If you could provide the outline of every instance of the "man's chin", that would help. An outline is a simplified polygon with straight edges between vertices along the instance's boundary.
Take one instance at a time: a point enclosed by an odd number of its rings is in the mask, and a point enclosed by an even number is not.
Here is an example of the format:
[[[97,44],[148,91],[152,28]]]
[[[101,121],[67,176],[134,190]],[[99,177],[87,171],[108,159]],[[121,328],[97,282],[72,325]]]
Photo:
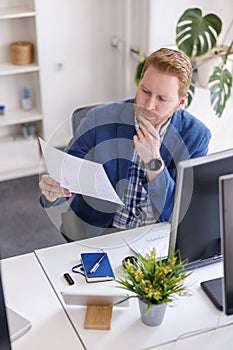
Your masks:
[[[161,123],[164,123],[162,122],[166,119],[163,117],[157,118],[159,117],[154,118],[150,117],[151,118],[145,118],[154,126],[155,126]]]
[[[145,119],[152,124],[153,127],[155,127],[159,124],[163,123],[164,119],[164,117],[159,117],[161,118],[149,116],[141,114],[138,117],[137,115],[137,119],[139,123],[141,118],[142,120]]]
[[[136,114],[138,120],[142,119],[146,119],[147,120],[154,126],[155,126],[163,121],[164,117],[155,111],[148,110],[144,108],[141,106],[135,106],[135,110]]]
[[[144,118],[147,119],[152,125],[152,126],[156,127],[155,126],[159,124],[159,121],[157,119],[153,118],[146,118],[148,117]]]

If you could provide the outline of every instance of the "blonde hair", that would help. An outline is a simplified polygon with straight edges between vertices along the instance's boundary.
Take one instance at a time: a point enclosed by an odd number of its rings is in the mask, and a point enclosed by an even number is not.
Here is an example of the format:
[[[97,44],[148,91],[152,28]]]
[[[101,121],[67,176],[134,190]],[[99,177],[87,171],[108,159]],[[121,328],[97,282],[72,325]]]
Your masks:
[[[166,48],[161,48],[151,54],[147,57],[142,71],[141,78],[142,79],[145,73],[149,66],[151,66],[156,69],[163,73],[169,74],[178,78],[179,84],[179,90],[178,93],[180,98],[186,95],[189,89],[191,83],[192,75],[192,65],[190,60],[188,56],[183,52],[179,50],[170,49]]]

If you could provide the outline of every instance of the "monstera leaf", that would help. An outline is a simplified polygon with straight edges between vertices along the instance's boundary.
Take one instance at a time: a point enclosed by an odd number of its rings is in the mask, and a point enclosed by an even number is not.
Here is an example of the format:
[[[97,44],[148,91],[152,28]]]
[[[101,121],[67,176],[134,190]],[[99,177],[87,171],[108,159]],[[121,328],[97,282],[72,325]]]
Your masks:
[[[193,79],[192,80],[190,86],[189,85],[188,97],[185,104],[185,108],[188,108],[190,105],[192,101],[193,97],[195,93],[195,83]]]
[[[221,116],[225,108],[227,100],[230,98],[232,85],[232,77],[230,72],[223,66],[218,67],[220,66],[214,68],[214,73],[210,76],[209,81],[210,85],[211,105],[212,105],[215,112],[218,117],[222,117]]]
[[[216,45],[217,39],[222,29],[222,21],[217,15],[213,14],[209,14],[203,17],[201,9],[197,8],[192,8],[185,11],[178,21],[176,29],[176,43],[178,48],[186,53],[190,57],[197,57],[203,55],[212,49]]]

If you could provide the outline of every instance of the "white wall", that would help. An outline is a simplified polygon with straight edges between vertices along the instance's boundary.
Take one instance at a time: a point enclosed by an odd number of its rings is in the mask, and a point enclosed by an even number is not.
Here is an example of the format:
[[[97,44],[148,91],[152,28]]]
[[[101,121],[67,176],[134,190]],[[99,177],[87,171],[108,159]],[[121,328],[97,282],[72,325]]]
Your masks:
[[[125,24],[126,28],[123,34],[125,35],[123,39],[126,45],[124,65],[123,70],[125,79],[125,83],[124,96],[134,96],[136,90],[135,77],[135,73],[136,67],[139,61],[139,57],[135,54],[130,51],[131,48],[136,49],[141,49],[146,55],[148,51],[149,29],[149,24],[148,15],[150,11],[150,0],[125,0],[125,5],[128,12],[125,17]]]
[[[209,153],[215,152],[230,148],[233,148],[233,103],[231,99],[228,103],[221,118],[216,117],[212,108],[210,104],[209,93],[208,89],[197,88],[195,93],[195,97],[191,105],[188,110],[193,114],[205,123],[209,128],[211,130],[212,136],[209,147]]]
[[[121,1],[99,0],[95,2],[91,0],[36,0],[38,43],[39,60],[41,69],[42,102],[45,121],[44,126],[45,139],[57,146],[66,144],[71,135],[69,122],[64,124],[64,120],[71,115],[72,111],[79,106],[110,101],[120,98],[123,83],[122,74],[122,56],[110,45],[113,34],[122,37],[122,12]]]
[[[138,0],[100,0],[96,1],[90,0],[36,0],[39,62],[41,66],[42,105],[45,119],[44,128],[45,139],[56,146],[61,146],[67,143],[71,136],[70,121],[63,123],[76,107],[126,98],[134,96],[136,87],[134,80],[135,70],[139,58],[130,52],[130,47],[143,49],[147,52],[148,42],[147,38],[148,30],[148,6],[149,0],[142,1]],[[117,39],[118,47],[116,48],[111,45],[113,38]],[[61,70],[57,69],[60,64]]]

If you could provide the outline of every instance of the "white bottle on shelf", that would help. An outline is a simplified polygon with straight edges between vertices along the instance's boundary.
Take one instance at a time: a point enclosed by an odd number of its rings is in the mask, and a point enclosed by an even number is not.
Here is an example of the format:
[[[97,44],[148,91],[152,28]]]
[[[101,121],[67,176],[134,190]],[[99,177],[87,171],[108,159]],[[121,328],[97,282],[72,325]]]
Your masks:
[[[23,90],[22,88],[22,108],[26,111],[28,111],[32,109],[32,105],[31,100],[30,92],[28,88],[24,88]]]

